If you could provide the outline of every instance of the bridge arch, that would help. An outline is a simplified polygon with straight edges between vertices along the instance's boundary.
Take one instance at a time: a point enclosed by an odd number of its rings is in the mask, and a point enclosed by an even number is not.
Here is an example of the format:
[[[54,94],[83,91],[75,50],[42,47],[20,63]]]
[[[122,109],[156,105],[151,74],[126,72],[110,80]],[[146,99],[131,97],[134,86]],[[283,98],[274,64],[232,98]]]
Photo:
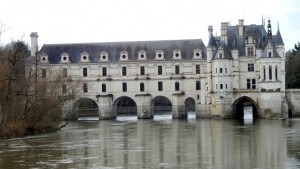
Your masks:
[[[190,97],[188,97],[187,99],[186,97],[185,103],[184,101],[186,113],[191,112],[195,112],[195,108],[196,102],[195,104],[195,99],[194,99]]]
[[[252,108],[252,117],[255,118],[259,118],[259,107],[257,103],[251,98],[247,96],[243,96],[239,98],[232,104],[233,116],[233,118],[235,118],[239,119],[244,118],[244,113],[245,115],[244,108],[247,107]]]
[[[154,97],[151,101],[151,108],[153,111],[155,115],[155,112],[171,112],[172,110],[172,104],[169,98],[168,98],[164,96],[158,96]]]
[[[73,113],[72,117],[75,119],[76,118],[78,119],[82,117],[95,117],[99,118],[99,107],[96,101],[90,98],[81,98],[77,100],[76,100],[74,104],[73,105]]]
[[[137,114],[137,105],[135,101],[130,97],[126,96],[122,96],[120,97],[119,97],[114,101],[112,105],[113,109],[113,114]]]

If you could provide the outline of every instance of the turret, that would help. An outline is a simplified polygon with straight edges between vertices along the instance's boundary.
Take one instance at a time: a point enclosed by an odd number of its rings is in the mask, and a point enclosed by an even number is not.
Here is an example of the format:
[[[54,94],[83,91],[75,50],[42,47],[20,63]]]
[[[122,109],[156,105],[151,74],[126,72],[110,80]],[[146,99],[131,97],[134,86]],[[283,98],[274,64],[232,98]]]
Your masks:
[[[36,56],[37,50],[38,52],[38,36],[37,32],[33,32],[30,34],[31,40],[31,56]]]

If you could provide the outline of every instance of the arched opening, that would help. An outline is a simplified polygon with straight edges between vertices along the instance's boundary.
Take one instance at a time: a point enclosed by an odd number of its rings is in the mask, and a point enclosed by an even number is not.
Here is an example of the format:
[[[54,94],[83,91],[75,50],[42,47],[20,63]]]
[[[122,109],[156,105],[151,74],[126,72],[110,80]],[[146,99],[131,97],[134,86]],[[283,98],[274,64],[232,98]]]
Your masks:
[[[73,108],[74,112],[78,113],[77,114],[77,119],[80,120],[88,120],[95,119],[93,118],[99,119],[99,111],[98,104],[93,100],[89,98],[82,98],[78,100],[77,100],[74,105]]]
[[[195,100],[192,98],[187,98],[185,101],[185,111],[189,118],[189,114],[195,116],[193,117],[197,117],[195,115]]]
[[[259,118],[258,111],[258,106],[255,102],[255,101],[248,97],[245,96],[238,99],[234,102],[232,106],[233,106],[233,117],[238,119],[249,118]]]
[[[136,116],[137,112],[137,107],[135,102],[132,98],[125,96],[121,96],[123,97],[120,97],[114,101],[113,106],[113,111],[118,115],[131,115],[135,114]]]
[[[170,118],[173,118],[171,117],[172,111],[172,106],[171,101],[166,97],[162,96],[158,96],[154,98],[153,98],[151,102],[151,107],[154,113],[154,117],[156,115],[170,115]]]

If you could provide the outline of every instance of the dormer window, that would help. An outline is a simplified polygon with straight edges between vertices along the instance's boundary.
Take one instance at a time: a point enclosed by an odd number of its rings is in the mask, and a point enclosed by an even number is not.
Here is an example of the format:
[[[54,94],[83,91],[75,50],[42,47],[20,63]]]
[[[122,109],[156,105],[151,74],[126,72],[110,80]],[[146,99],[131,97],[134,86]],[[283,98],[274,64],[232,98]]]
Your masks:
[[[83,52],[82,54],[81,52],[81,62],[90,62],[89,58],[89,54],[87,52]]]
[[[100,61],[108,61],[108,53],[104,51],[100,53]]]
[[[255,56],[254,47],[247,47],[247,56]]]
[[[223,59],[224,57],[223,53],[219,53],[218,56],[219,59]]]
[[[68,53],[62,53],[61,55],[61,59],[60,63],[70,63],[70,57]]]
[[[196,49],[192,52],[194,52],[193,57],[193,59],[202,59],[202,50],[198,49]]]
[[[144,50],[140,50],[138,53],[138,60],[146,60],[146,51]]]
[[[175,49],[173,52],[173,59],[181,59],[181,51],[179,49]]]
[[[40,62],[43,63],[48,63],[48,55],[44,53],[42,55],[41,53]]]
[[[156,53],[155,59],[158,60],[164,60],[164,51],[160,50],[157,50]]]
[[[123,61],[127,61],[128,59],[128,52],[127,51],[124,51],[120,52],[120,60]]]

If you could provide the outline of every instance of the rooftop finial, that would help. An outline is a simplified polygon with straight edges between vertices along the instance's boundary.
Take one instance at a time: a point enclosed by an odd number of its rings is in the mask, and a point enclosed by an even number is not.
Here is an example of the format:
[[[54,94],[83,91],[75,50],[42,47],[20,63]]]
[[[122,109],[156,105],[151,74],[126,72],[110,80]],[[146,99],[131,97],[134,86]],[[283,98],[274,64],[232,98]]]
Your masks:
[[[279,20],[278,22],[278,32],[279,30]]]

